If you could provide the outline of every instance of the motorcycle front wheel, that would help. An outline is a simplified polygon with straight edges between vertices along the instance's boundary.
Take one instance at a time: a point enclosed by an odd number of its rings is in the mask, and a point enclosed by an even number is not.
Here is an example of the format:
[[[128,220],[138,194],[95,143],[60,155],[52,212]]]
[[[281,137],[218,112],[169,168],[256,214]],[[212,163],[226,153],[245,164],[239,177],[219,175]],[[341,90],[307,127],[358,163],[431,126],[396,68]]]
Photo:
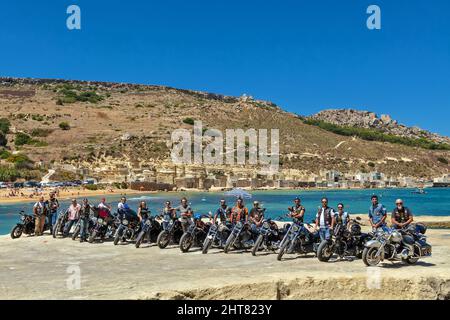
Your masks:
[[[170,234],[168,231],[164,230],[158,236],[157,240],[157,244],[160,249],[163,249],[167,247],[170,242]]]
[[[233,243],[235,239],[235,235],[233,234],[231,235],[230,235],[226,242],[224,249],[224,253],[228,253],[230,251],[232,244]]]
[[[58,237],[57,236],[58,230],[60,227],[60,222],[58,221],[54,226],[52,232],[53,239],[54,238]]]
[[[365,266],[374,266],[378,265],[381,261],[381,257],[379,255],[377,258],[376,254],[378,250],[378,248],[365,248],[362,255],[363,262],[367,265]]]
[[[72,235],[72,240],[76,240],[80,232],[80,228],[81,227],[77,226],[74,231]]]
[[[317,255],[319,261],[324,262],[328,262],[332,256],[333,254],[333,250],[332,245],[333,244],[326,240],[325,240],[319,245]]]
[[[212,243],[212,239],[208,238],[206,238],[203,244],[202,250],[202,254],[207,254],[210,247]]]
[[[145,232],[143,231],[141,231],[138,236],[136,240],[135,247],[138,248],[139,248],[143,241],[145,237]]]
[[[89,243],[93,243],[94,242],[97,235],[97,231],[93,230],[91,234],[89,236],[88,241]]]
[[[15,226],[12,230],[10,235],[12,239],[16,239],[21,237],[23,231],[23,227],[19,225],[17,226]]]
[[[180,240],[180,244],[179,246],[181,251],[184,253],[188,252],[191,247],[192,247],[193,241],[192,235],[188,233],[184,233]]]
[[[280,261],[281,261],[283,256],[286,252],[289,245],[290,245],[290,241],[285,241],[282,245],[279,250],[279,252],[277,256],[277,260]]]
[[[263,235],[259,235],[252,249],[252,255],[255,256],[256,256],[256,254],[259,250],[260,247],[262,243],[264,238]]]
[[[117,230],[117,231],[114,238],[114,245],[118,245],[119,242],[122,235],[122,231],[121,233],[120,230]]]

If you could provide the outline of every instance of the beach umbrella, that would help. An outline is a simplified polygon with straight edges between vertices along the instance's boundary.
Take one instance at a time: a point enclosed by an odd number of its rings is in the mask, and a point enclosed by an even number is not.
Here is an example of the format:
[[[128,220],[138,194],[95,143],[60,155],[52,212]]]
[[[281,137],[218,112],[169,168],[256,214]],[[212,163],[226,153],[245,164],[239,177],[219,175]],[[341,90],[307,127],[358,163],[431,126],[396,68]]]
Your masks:
[[[247,199],[251,199],[252,197],[252,195],[246,191],[242,189],[237,188],[235,189],[234,189],[225,193],[225,196],[230,196],[238,198]]]

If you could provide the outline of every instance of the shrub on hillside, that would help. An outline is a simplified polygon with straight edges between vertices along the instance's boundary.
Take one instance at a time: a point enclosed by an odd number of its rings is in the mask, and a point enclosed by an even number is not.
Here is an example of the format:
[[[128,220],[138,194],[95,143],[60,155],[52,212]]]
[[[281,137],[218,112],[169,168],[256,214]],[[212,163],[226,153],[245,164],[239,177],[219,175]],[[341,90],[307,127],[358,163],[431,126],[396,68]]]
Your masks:
[[[9,120],[5,118],[1,118],[0,121],[0,132],[4,134],[5,136],[8,133],[11,125]]]
[[[190,118],[185,118],[183,121],[183,123],[191,125],[194,125],[195,121],[194,119]]]
[[[71,128],[69,123],[67,122],[61,122],[59,125],[59,127],[63,130],[70,130],[70,128]]]

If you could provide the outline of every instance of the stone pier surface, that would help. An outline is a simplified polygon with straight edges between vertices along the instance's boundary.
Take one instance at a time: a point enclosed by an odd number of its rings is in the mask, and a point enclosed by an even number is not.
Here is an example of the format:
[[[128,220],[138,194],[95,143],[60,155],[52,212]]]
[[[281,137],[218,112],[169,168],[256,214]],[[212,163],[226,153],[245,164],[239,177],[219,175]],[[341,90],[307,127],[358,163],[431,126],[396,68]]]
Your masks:
[[[448,299],[450,295],[450,230],[428,230],[429,241],[433,246],[433,256],[422,260],[415,266],[386,262],[379,267],[367,268],[361,260],[321,263],[313,256],[286,255],[286,259],[278,262],[275,254],[260,253],[256,258],[249,253],[233,253],[225,254],[220,250],[214,249],[204,256],[197,248],[183,254],[176,245],[163,250],[153,245],[144,245],[138,249],[132,244],[114,246],[111,242],[92,244],[75,242],[70,239],[54,239],[49,235],[41,237],[23,237],[14,241],[8,236],[0,236],[0,299],[217,299],[409,299]]]

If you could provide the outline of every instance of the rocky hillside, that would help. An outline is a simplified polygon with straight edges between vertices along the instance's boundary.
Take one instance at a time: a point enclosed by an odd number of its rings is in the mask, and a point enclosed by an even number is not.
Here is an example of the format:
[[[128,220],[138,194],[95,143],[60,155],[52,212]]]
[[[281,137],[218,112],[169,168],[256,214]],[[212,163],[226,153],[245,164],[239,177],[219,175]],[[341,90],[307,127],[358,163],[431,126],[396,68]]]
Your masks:
[[[418,139],[428,139],[437,143],[445,143],[450,144],[450,138],[433,133],[430,132],[417,127],[409,127],[401,124],[397,121],[392,119],[389,115],[383,115],[379,116],[375,113],[368,111],[362,111],[350,109],[332,109],[322,111],[310,117],[312,119],[318,120],[337,125],[378,130],[385,133],[407,138]]]
[[[363,140],[353,136],[342,136],[305,123],[305,118],[284,111],[273,103],[245,97],[240,98],[165,87],[113,83],[0,78],[0,118],[9,123],[7,132],[3,132],[6,148],[0,148],[3,167],[13,164],[19,169],[40,170],[43,175],[49,167],[76,168],[78,172],[88,172],[101,178],[111,175],[126,175],[135,171],[150,170],[170,163],[171,133],[178,128],[192,129],[192,120],[202,120],[204,127],[222,130],[229,128],[280,129],[281,173],[299,179],[307,179],[323,171],[332,169],[347,173],[378,171],[390,176],[407,176],[428,178],[439,177],[449,172],[448,161],[450,154],[449,150],[430,150],[405,145]],[[372,120],[362,126],[379,125],[393,133],[415,135],[411,130],[384,119],[372,116]],[[330,111],[322,114],[321,119],[350,125],[348,118],[369,119],[371,115],[346,117],[337,112],[333,120]],[[416,136],[424,135],[436,141],[447,138],[420,131]],[[217,167],[210,170],[237,171],[251,168],[247,166],[243,168]],[[59,172],[59,177],[64,177],[64,172]],[[359,114],[354,111],[347,111],[354,115]]]

